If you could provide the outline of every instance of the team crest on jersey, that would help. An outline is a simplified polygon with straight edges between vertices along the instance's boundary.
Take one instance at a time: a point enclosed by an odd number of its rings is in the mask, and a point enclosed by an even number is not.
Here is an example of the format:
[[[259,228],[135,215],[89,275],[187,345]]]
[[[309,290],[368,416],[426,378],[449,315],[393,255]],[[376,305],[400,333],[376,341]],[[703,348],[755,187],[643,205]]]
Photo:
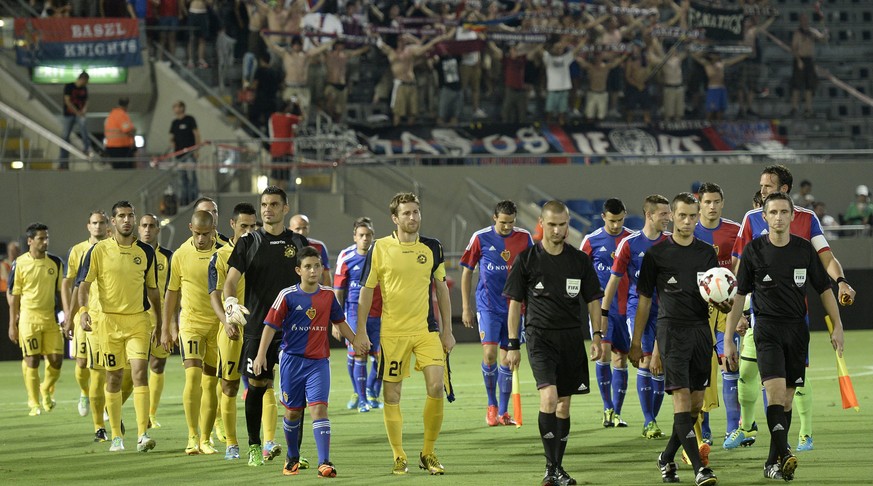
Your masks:
[[[426,264],[427,262],[427,256],[424,254],[419,254],[417,257],[417,262],[421,264]]]
[[[807,275],[807,269],[794,269],[794,282],[797,287],[801,287],[805,284]]]
[[[565,288],[567,293],[570,297],[577,297],[581,289],[581,279],[571,279],[566,279],[566,284]]]
[[[283,398],[283,402],[285,403],[288,403],[289,398],[287,392],[282,391],[284,392],[282,394]]]
[[[613,261],[615,258],[615,251],[612,251],[610,255],[610,257]]]
[[[138,255],[136,258],[135,256],[133,260],[136,265],[140,265],[142,262],[141,258]]]
[[[55,271],[54,268],[48,268],[48,270],[47,270],[49,275],[54,275]]]
[[[715,244],[712,245],[715,251],[716,255],[720,254],[719,253],[719,246]]]
[[[158,266],[158,270],[160,271],[164,271],[165,267],[166,266],[162,263],[159,263]]]
[[[500,255],[504,260],[504,261],[508,262],[511,256],[511,254],[509,250],[507,249],[503,249],[505,250],[501,251]]]
[[[290,259],[295,257],[296,255],[297,250],[295,246],[291,245],[287,245],[284,250],[284,257]]]
[[[313,320],[315,318],[316,314],[317,313],[315,308],[314,307],[310,307],[305,313],[307,317],[311,320]]]

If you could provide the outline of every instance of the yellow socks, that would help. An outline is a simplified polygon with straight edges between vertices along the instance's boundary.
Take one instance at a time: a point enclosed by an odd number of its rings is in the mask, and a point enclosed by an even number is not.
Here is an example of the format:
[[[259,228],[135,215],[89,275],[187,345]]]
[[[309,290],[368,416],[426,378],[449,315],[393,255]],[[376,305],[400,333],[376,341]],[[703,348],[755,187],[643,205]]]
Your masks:
[[[52,366],[46,360],[45,373],[45,378],[41,386],[41,390],[45,396],[49,396],[53,394],[55,386],[60,376],[61,372],[61,368],[56,368]]]
[[[696,434],[698,449],[703,442],[702,426],[703,416],[703,412],[699,412],[693,426],[694,432]]]
[[[156,373],[149,371],[149,378],[150,403],[149,416],[156,416],[158,407],[163,391],[165,379],[165,375],[162,373]]]
[[[132,372],[130,368],[125,368],[123,372],[123,376],[121,392],[122,394],[122,404],[127,402],[132,392],[134,387],[132,377]]]
[[[384,403],[383,413],[383,417],[389,442],[394,458],[400,457],[406,460],[407,458],[402,446],[402,436],[403,420],[399,404],[394,404]]]
[[[133,390],[134,403],[138,432],[138,437],[147,432],[149,417],[149,402],[150,394],[148,386],[136,386]]]
[[[74,370],[75,379],[80,388],[81,394],[83,396],[89,396],[89,379],[90,373],[88,368],[76,366]]]
[[[39,407],[39,393],[40,389],[39,370],[38,368],[32,368],[25,366],[23,367],[24,381],[28,399],[28,404],[29,408]]]
[[[199,420],[199,416],[201,401],[201,391],[202,369],[198,367],[192,366],[185,369],[185,385],[183,391],[183,407],[188,427],[188,437],[194,436],[198,436]]]
[[[106,408],[108,412],[112,436],[113,440],[116,437],[123,437],[121,430],[122,393],[105,391],[105,396]],[[100,414],[102,417],[102,410]]]
[[[423,456],[434,452],[434,445],[440,433],[444,414],[444,402],[442,398],[435,398],[427,396],[423,412],[424,432],[424,439],[422,452]]]
[[[89,396],[92,419],[95,427],[95,431],[101,428],[105,428],[105,422],[103,418],[106,402],[104,390],[106,377],[105,370],[96,370],[92,369],[88,371],[90,375],[89,391],[88,396]]]
[[[236,397],[231,397],[221,393],[221,403],[220,407],[226,436],[226,446],[238,445],[237,433],[236,432],[237,412]]]
[[[270,441],[274,441],[275,437],[278,418],[277,402],[274,388],[271,387],[266,389],[263,400],[262,419],[263,437],[265,442]]]
[[[201,391],[200,422],[201,432],[200,436],[202,442],[209,442],[216,417],[218,401],[216,393],[216,388],[218,381],[218,377],[203,375],[201,382]]]

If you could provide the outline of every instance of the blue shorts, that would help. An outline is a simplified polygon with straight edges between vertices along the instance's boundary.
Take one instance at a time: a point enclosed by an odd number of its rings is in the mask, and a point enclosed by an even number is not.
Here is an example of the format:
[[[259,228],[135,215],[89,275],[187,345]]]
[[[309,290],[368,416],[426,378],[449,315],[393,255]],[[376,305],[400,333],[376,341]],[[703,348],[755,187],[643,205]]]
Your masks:
[[[484,310],[482,311],[477,311],[477,318],[479,329],[480,342],[484,345],[497,345],[502,349],[506,349],[508,345],[508,314]],[[519,326],[519,336],[522,343],[524,341],[523,318]]]
[[[724,331],[715,331],[715,346],[717,355],[720,359],[724,357]],[[734,335],[734,343],[739,350],[740,336],[737,332]]]
[[[642,349],[644,355],[649,356],[653,353],[656,336],[657,320],[657,315],[658,311],[657,307],[653,305],[651,309],[641,341]],[[629,300],[627,308],[627,329],[630,335],[633,335],[635,317],[636,315],[636,303]]]
[[[612,311],[608,317],[608,328],[605,332],[602,341],[611,344],[612,350],[620,353],[627,354],[630,348],[631,338],[627,324],[627,317],[617,313],[613,314]]]
[[[380,352],[380,343],[381,317],[368,317],[366,327],[366,332],[371,344],[369,355],[374,355]],[[355,354],[352,344],[347,341],[346,340],[347,349],[350,356]],[[356,324],[354,325],[349,321],[350,326],[357,334]]]
[[[706,94],[705,111],[706,113],[719,112],[725,112],[727,109],[727,93],[726,88],[722,87],[718,88],[708,88]]]
[[[330,389],[330,364],[329,359],[311,359],[282,353],[280,360],[281,403],[289,410],[301,410],[308,405],[322,404],[327,405]]]

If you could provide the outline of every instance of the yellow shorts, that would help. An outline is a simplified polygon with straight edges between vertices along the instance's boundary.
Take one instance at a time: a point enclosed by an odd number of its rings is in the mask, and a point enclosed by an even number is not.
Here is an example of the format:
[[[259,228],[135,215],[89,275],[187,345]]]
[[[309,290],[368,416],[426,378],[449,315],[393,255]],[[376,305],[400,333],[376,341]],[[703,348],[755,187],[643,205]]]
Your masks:
[[[32,319],[25,314],[22,314],[19,320],[19,343],[23,356],[38,356],[64,353],[64,340],[62,332],[60,328],[56,322],[44,319]]]
[[[218,351],[217,342],[218,326],[211,326],[211,330],[201,326],[188,326],[184,324],[180,327],[180,347],[183,360],[201,360],[204,366],[218,367]]]
[[[712,355],[711,372],[709,386],[704,391],[704,397],[701,411],[708,412],[719,407],[720,403],[719,398],[718,381],[719,367],[715,351]]]
[[[104,359],[104,365],[107,371],[112,371],[124,368],[128,360],[147,360],[150,347],[150,338],[151,324],[147,311],[135,314],[118,314],[104,313],[100,332],[103,336],[102,347]]]
[[[170,353],[164,349],[161,343],[156,341],[152,338],[154,330],[157,324],[157,319],[156,315],[152,309],[149,309],[149,314],[151,325],[150,343],[150,355],[159,359],[165,359],[169,357]]]
[[[86,336],[86,331],[81,327],[80,322],[82,312],[82,308],[80,308],[75,315],[73,319],[73,342],[75,347],[73,358],[88,360],[88,346]]]
[[[86,344],[87,361],[87,365],[90,369],[99,370],[104,370],[103,339],[101,332],[103,325],[104,318],[102,312],[91,309],[89,313],[91,317],[91,325],[92,331],[81,331],[84,335]],[[75,323],[76,329],[81,329],[81,325],[79,320]]]
[[[379,369],[379,374],[381,379],[388,382],[400,382],[410,375],[409,369],[411,356],[415,354],[416,364],[415,368],[417,372],[428,366],[438,366],[443,367],[445,363],[445,356],[438,332],[429,332],[412,336],[381,336],[381,359]]]
[[[717,310],[713,306],[709,306],[709,324],[712,329],[719,332],[724,333],[726,328],[726,319],[727,315]]]
[[[238,381],[241,377],[239,367],[243,344],[242,327],[239,331],[240,335],[237,340],[232,340],[228,337],[223,324],[219,326],[217,342],[219,358],[219,377],[224,380],[231,381]]]

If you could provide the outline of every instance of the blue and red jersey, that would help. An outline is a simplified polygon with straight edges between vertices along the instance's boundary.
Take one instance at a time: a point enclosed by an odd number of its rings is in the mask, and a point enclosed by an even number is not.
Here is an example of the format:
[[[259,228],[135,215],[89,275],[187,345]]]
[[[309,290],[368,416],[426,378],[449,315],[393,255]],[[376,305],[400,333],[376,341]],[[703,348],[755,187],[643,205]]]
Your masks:
[[[340,252],[337,262],[333,285],[334,289],[346,290],[345,303],[346,313],[349,319],[356,319],[360,292],[362,286],[361,279],[366,257],[357,253],[356,245],[351,245]],[[381,317],[382,311],[382,301],[380,289],[378,285],[374,290],[372,305],[368,317]]]
[[[580,249],[588,255],[591,259],[602,288],[605,288],[611,276],[617,248],[620,241],[633,232],[624,226],[618,235],[611,235],[602,227],[586,235],[583,239]],[[616,297],[613,301],[610,310],[615,311],[622,315],[626,314],[627,299],[629,283],[628,277],[624,276],[620,281]]]
[[[716,250],[718,263],[720,267],[730,270],[732,270],[732,252],[741,225],[727,218],[722,218],[716,228],[712,229],[707,228],[699,221],[695,227],[694,236],[699,239],[713,246]]]
[[[831,249],[825,237],[819,220],[813,211],[794,205],[794,218],[790,225],[790,233],[810,241],[818,254]],[[763,208],[758,208],[747,212],[740,227],[732,252],[733,257],[741,258],[743,250],[751,241],[760,236],[768,234],[768,226],[763,217]]]
[[[307,293],[296,285],[281,290],[271,307],[263,323],[282,333],[281,349],[284,353],[311,359],[324,359],[330,356],[329,344],[330,324],[345,322],[345,316],[333,292],[330,287],[321,286],[313,293]]]
[[[637,283],[644,255],[653,246],[667,239],[671,233],[667,232],[660,233],[654,240],[650,240],[642,231],[635,231],[621,241],[617,247],[616,254],[611,273],[619,277],[626,275],[629,279],[628,296],[628,302],[635,306],[638,299],[637,288]],[[657,301],[653,295],[652,308],[657,308]]]
[[[508,310],[508,299],[502,295],[506,280],[515,258],[527,248],[533,246],[533,239],[528,231],[517,227],[508,235],[504,236],[497,233],[493,226],[482,229],[474,233],[460,261],[460,265],[472,270],[479,266],[479,278],[476,290],[476,304],[479,311],[489,311],[505,314]]]

